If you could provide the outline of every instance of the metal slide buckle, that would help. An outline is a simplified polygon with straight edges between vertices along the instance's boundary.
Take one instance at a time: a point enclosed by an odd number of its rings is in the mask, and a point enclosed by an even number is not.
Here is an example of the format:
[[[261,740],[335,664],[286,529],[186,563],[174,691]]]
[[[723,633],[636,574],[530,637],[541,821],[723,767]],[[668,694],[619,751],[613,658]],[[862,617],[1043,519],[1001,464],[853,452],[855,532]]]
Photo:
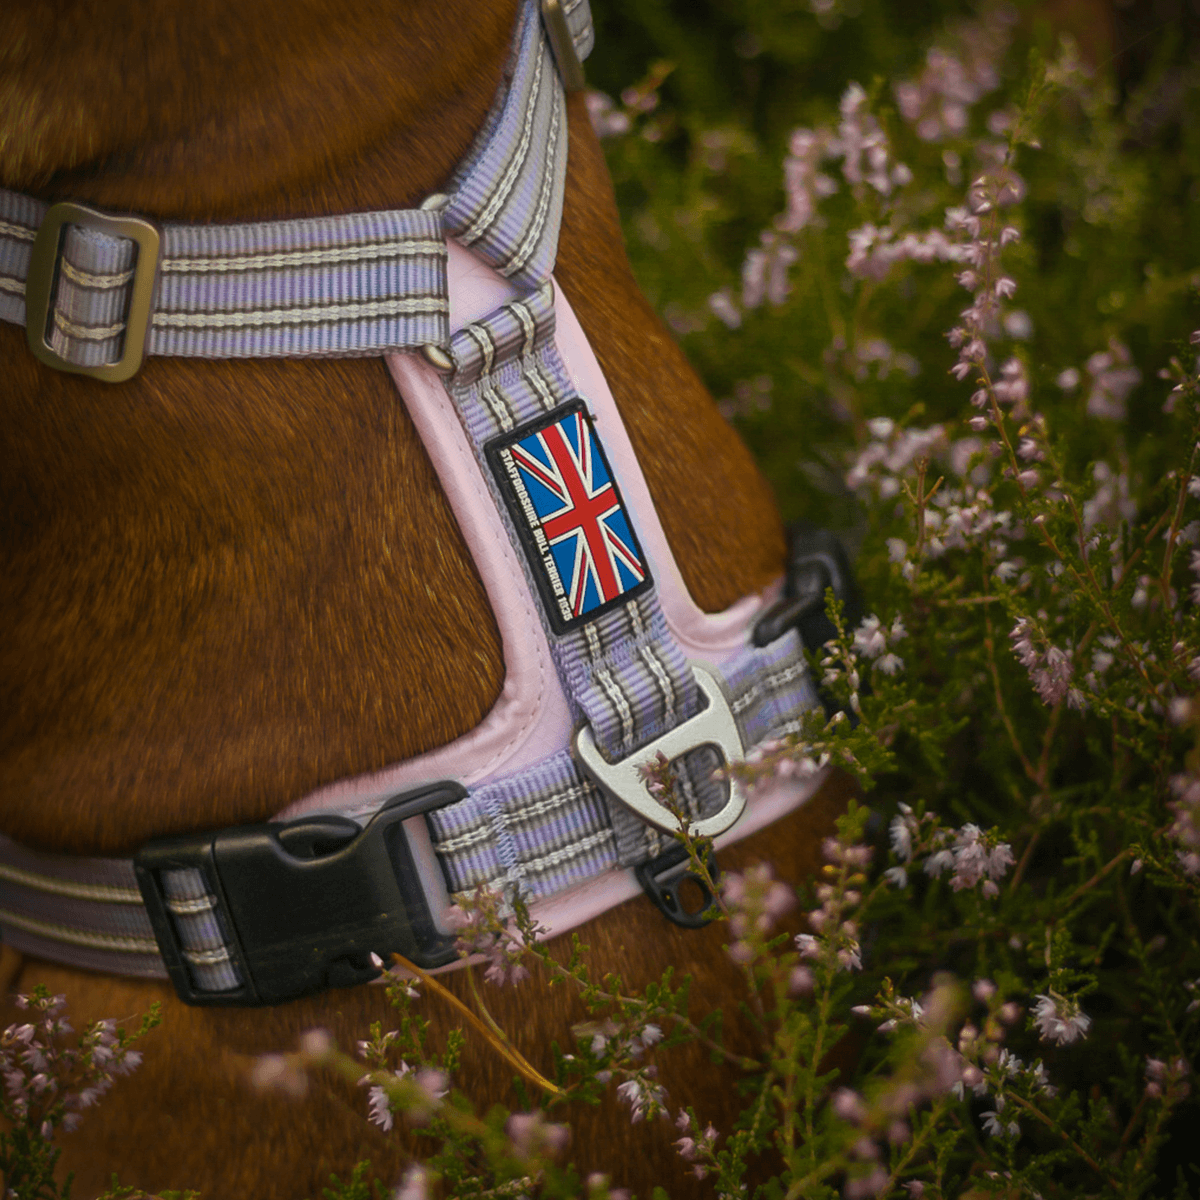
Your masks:
[[[715,678],[702,668],[693,665],[692,670],[698,687],[707,704],[702,711],[624,759],[610,763],[601,756],[589,727],[584,725],[575,733],[574,752],[585,773],[611,798],[623,804],[648,823],[671,834],[680,832],[679,818],[649,794],[639,768],[660,751],[669,761],[703,745],[713,745],[722,753],[726,766],[741,761],[744,756],[743,744],[731,709]],[[746,800],[736,780],[730,778],[728,800],[720,812],[689,824],[688,836],[716,836],[732,826],[742,814]]]
[[[566,91],[573,92],[582,90],[586,85],[582,64],[577,54],[561,0],[541,0],[541,12],[545,29]]]
[[[160,251],[160,235],[156,227],[143,219],[129,216],[114,217],[73,202],[59,202],[48,209],[33,243],[26,283],[26,322],[28,343],[31,351],[39,360],[60,371],[87,375],[108,382],[122,382],[136,374],[144,359]],[[128,238],[136,243],[137,250],[121,358],[117,362],[92,366],[77,365],[61,357],[47,341],[59,268],[62,228],[70,223],[110,236]]]
[[[187,836],[159,839],[143,847],[134,860],[136,876],[169,974],[180,998],[191,1005],[252,1006],[276,1004],[329,988],[358,985],[380,975],[369,959],[372,952],[384,957],[395,950],[425,969],[455,960],[454,938],[438,933],[403,826],[403,821],[467,797],[462,785],[446,781],[391,798],[364,828],[344,817],[319,815],[290,822],[234,827]],[[245,981],[241,987],[215,993],[195,987],[160,878],[164,870],[199,869],[216,901],[216,912],[230,955]]]

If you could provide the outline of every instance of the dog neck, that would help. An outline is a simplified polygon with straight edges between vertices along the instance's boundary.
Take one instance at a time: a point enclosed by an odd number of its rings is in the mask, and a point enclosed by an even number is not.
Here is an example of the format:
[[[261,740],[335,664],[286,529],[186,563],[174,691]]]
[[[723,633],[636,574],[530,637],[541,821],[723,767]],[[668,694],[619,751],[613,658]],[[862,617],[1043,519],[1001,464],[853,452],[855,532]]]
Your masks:
[[[0,652],[11,693],[0,778],[0,818],[6,831],[27,844],[91,854],[131,850],[151,835],[265,819],[299,795],[440,746],[476,726],[492,706],[504,678],[500,639],[482,587],[429,462],[380,362],[347,360],[306,363],[155,363],[118,392],[37,368],[14,329],[3,329],[3,431],[5,537],[3,624],[15,634]],[[365,68],[362,79],[407,72],[402,101],[365,107],[351,131],[336,129],[356,108],[331,98],[332,115],[313,114],[313,96],[339,90],[313,46],[296,34],[286,90],[310,93],[285,120],[272,90],[241,84],[258,34],[242,43],[220,99],[212,81],[212,136],[168,112],[146,125],[124,116],[85,138],[33,138],[5,181],[37,192],[173,218],[269,218],[412,203],[439,185],[468,145],[493,95],[511,35],[513,4],[472,6],[470,67],[411,49],[441,42],[406,26],[404,64]],[[702,608],[716,612],[779,575],[783,542],[767,488],[638,292],[626,265],[603,159],[579,97],[571,103],[567,194],[557,273],[604,367],[687,585]],[[169,53],[133,81],[186,77]],[[683,424],[690,436],[671,456],[654,453],[665,432]],[[266,141],[236,135],[259,112]],[[35,127],[54,125],[49,103]]]

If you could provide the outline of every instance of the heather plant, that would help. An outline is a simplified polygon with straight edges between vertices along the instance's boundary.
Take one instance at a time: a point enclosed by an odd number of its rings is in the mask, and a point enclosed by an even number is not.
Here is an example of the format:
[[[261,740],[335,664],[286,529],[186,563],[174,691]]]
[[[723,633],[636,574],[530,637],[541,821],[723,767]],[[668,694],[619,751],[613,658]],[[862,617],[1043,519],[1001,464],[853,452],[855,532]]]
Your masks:
[[[8,1127],[0,1132],[0,1171],[6,1200],[67,1200],[71,1187],[70,1175],[60,1184],[55,1179],[55,1170],[61,1151],[54,1141],[59,1132],[69,1132],[78,1126],[86,1110],[99,1102],[119,1077],[131,1074],[141,1063],[141,1053],[131,1045],[160,1021],[156,1006],[133,1031],[122,1029],[111,1018],[92,1023],[72,1042],[73,1029],[66,1017],[66,998],[38,987],[31,993],[16,996],[17,1007],[28,1012],[29,1020],[8,1026],[0,1036],[0,1073],[3,1077],[0,1113]],[[129,1194],[118,1188],[114,1196]]]
[[[1034,5],[937,6],[919,17],[871,0],[744,1],[686,24],[668,4],[602,7],[589,110],[608,151],[634,270],[776,485],[785,515],[836,529],[852,548],[868,615],[851,627],[836,596],[825,598],[835,636],[810,657],[827,706],[732,769],[744,786],[842,769],[861,789],[824,845],[821,875],[797,892],[764,864],[714,877],[707,845],[682,836],[694,871],[706,879],[756,1037],[752,1054],[729,1050],[719,1020],[674,972],[641,991],[589,973],[578,941],[546,941],[520,893],[483,890],[457,898],[456,927],[474,1002],[466,1005],[410,963],[384,964],[394,1016],[342,1050],[321,1030],[255,1066],[254,1083],[302,1098],[324,1071],[360,1084],[363,1121],[416,1131],[418,1152],[401,1181],[375,1179],[367,1163],[330,1182],[330,1200],[464,1196],[623,1197],[619,1173],[583,1178],[571,1167],[570,1124],[579,1103],[615,1104],[674,1144],[681,1172],[654,1194],[734,1197],[1191,1196],[1200,1188],[1191,1140],[1200,1112],[1191,1077],[1200,1045],[1200,229],[1187,215],[1200,189],[1200,53],[1173,29],[1151,29],[1136,61],[1081,47],[1038,21]],[[530,1064],[488,1012],[488,991],[529,977],[573,991],[579,1008],[572,1041]],[[658,1063],[685,1042],[700,1042],[746,1103],[731,1129],[663,1087]],[[479,1114],[455,1083],[466,1038],[483,1040],[513,1071],[514,1105]],[[422,1012],[453,1005],[463,1031],[432,1046]],[[646,783],[668,808],[676,804],[670,763],[646,761]],[[798,911],[802,933],[780,930]]]

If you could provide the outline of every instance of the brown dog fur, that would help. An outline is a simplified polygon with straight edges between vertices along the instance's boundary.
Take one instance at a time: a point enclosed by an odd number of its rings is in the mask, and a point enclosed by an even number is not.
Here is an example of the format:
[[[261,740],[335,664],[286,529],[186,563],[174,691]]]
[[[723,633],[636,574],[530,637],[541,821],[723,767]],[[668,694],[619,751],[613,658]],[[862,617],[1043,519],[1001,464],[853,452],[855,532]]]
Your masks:
[[[129,853],[150,836],[265,819],[314,787],[431,749],[474,727],[492,705],[504,677],[498,636],[477,576],[424,451],[380,360],[202,362],[152,359],[134,380],[115,388],[41,367],[26,351],[23,330],[0,325],[0,828],[29,845],[82,853]],[[17,190],[170,220],[255,220],[410,206],[438,187],[468,145],[495,91],[514,21],[515,1],[374,4],[197,2],[156,6],[67,1],[0,14],[0,184]],[[147,1041],[147,1064],[63,1143],[84,1198],[102,1188],[111,1169],[140,1187],[198,1187],[206,1196],[296,1200],[363,1156],[394,1172],[403,1150],[363,1120],[363,1095],[329,1083],[301,1108],[245,1092],[248,1056],[290,1046],[299,1030],[324,1024],[347,1046],[386,1011],[379,989],[358,988],[264,1011],[188,1010],[168,988],[27,962],[16,983],[67,992],[77,1021],[165,1006],[164,1026]],[[697,603],[714,612],[780,574],[784,540],[767,486],[637,289],[626,262],[607,172],[580,96],[572,98],[566,205],[556,275],[587,331],[630,431],[671,546]],[[640,983],[673,963],[697,976],[695,996],[719,1005],[732,994],[717,931],[681,932],[637,899],[585,928],[596,973],[614,969]],[[639,1187],[677,1177],[666,1137],[637,1128],[612,1104],[580,1116],[576,1159]],[[496,1014],[536,1064],[580,1013],[565,992],[533,982],[496,996]],[[767,856],[794,878],[815,867],[811,849],[840,801],[834,794],[736,848],[729,865]],[[728,1111],[730,1088],[699,1053],[668,1058],[667,1085],[705,1112]],[[483,1048],[470,1049],[459,1083],[476,1096],[510,1101],[508,1069]],[[451,1024],[427,999],[438,1032]],[[673,455],[655,453],[672,429]]]

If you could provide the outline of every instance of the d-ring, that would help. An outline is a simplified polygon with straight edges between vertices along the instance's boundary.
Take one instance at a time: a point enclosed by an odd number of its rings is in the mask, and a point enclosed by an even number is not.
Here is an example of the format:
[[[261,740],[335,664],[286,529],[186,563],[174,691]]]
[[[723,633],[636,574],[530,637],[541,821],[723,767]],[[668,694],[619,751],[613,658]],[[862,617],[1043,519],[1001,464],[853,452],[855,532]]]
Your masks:
[[[716,679],[706,670],[693,665],[692,670],[699,690],[707,703],[703,710],[624,759],[611,763],[601,756],[589,725],[582,726],[574,737],[574,753],[583,770],[610,798],[623,804],[648,823],[671,834],[681,832],[680,819],[650,794],[640,768],[660,751],[669,761],[703,745],[712,745],[720,751],[727,767],[744,759],[744,749],[733,713]],[[731,827],[743,813],[746,801],[738,782],[730,777],[728,798],[720,812],[688,824],[689,836],[716,836]]]

